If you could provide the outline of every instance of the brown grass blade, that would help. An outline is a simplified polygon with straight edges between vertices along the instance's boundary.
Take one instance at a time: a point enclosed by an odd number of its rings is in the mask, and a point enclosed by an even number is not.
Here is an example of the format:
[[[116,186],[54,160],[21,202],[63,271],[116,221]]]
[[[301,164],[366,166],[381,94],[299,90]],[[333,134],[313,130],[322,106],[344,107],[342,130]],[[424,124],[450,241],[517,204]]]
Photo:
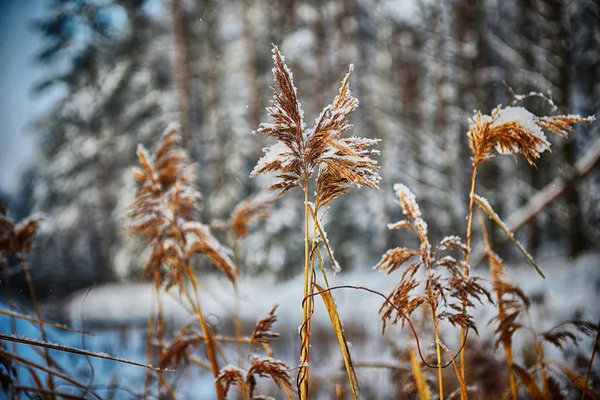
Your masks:
[[[56,398],[60,398],[76,400],[86,400],[86,397],[55,391],[50,390],[37,387],[16,385],[11,388],[16,391],[35,392],[43,395],[47,395],[52,399]]]
[[[157,371],[173,372],[172,370],[156,368],[150,365],[143,364],[128,360],[111,356],[107,354],[94,352],[57,344],[50,343],[39,340],[34,340],[27,338],[4,334],[0,332],[0,339],[3,340],[35,346],[76,354],[99,358],[127,364],[145,368]]]
[[[519,378],[521,382],[525,385],[531,399],[534,400],[544,400],[544,397],[541,392],[535,380],[525,369],[521,367],[517,364],[513,364],[513,370]]]
[[[354,399],[358,399],[358,394],[359,386],[358,381],[346,339],[343,330],[337,310],[333,297],[329,291],[325,291],[325,289],[316,283],[315,285],[321,297],[328,312],[337,337],[339,346],[344,360],[345,367],[348,377],[352,393]]]
[[[493,209],[487,200],[479,195],[475,194],[474,197],[475,200],[480,207],[501,229],[507,236],[510,241],[519,249],[526,259],[531,266],[537,271],[539,275],[545,279],[545,276],[533,258],[524,248],[514,236]]]
[[[588,388],[586,386],[586,379],[575,371],[566,365],[562,363],[556,361],[550,360],[545,360],[546,364],[552,365],[558,368],[563,374],[567,376],[571,383],[573,383],[583,393],[585,389],[585,395],[593,400],[600,400],[600,396],[599,396]]]
[[[79,333],[91,336],[95,336],[95,333],[85,331],[67,326],[62,324],[57,323],[53,323],[45,321],[41,321],[45,326],[49,326],[65,330]],[[19,313],[13,312],[6,310],[0,310],[0,315],[5,315],[11,317],[20,319],[31,322],[38,323],[38,319]]]
[[[413,375],[419,396],[420,400],[431,400],[431,393],[423,374],[423,372],[419,360],[415,354],[413,348],[409,344],[409,353]]]
[[[445,351],[450,357],[455,373],[460,388],[461,398],[468,400],[468,393],[461,369],[457,362],[455,357],[449,349],[438,339],[437,343],[441,349]]]
[[[589,361],[583,390],[582,391],[582,395],[581,400],[583,400],[585,396],[587,389],[591,372],[592,370],[594,359],[597,352],[598,347],[600,338],[600,321],[597,326],[596,336],[594,341],[593,346],[592,354]]]
[[[90,395],[99,400],[102,400],[95,392],[89,391],[89,387],[73,379],[67,375],[40,364],[31,361],[17,355],[0,349],[0,356],[7,357],[33,371],[33,369],[47,373],[49,379],[54,376],[67,382],[75,387],[82,389],[88,392]],[[42,385],[39,387],[47,387],[47,385]],[[39,378],[36,383],[40,381]]]

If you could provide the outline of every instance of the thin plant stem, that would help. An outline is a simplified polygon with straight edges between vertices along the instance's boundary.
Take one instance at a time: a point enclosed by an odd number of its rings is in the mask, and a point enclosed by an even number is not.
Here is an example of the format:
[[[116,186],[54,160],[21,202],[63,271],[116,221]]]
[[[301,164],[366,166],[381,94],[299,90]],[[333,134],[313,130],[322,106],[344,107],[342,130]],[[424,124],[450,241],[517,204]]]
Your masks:
[[[440,343],[438,325],[438,320],[436,314],[436,309],[431,276],[431,266],[429,262],[425,259],[427,274],[427,280],[429,303],[431,311],[435,335],[436,351],[437,362],[438,376],[438,381],[440,400],[444,400],[443,383],[443,376]],[[460,353],[463,354],[464,350]]]
[[[61,373],[48,367],[36,363],[21,357],[15,354],[0,349],[0,356],[6,357],[23,365],[46,373],[49,375],[56,376],[56,377],[65,381],[76,387],[87,391],[92,396],[100,400],[102,399],[94,392],[89,390],[87,386],[73,379],[66,374]],[[54,389],[47,389],[53,392],[57,391]]]
[[[529,331],[531,332],[534,346],[536,353],[536,363],[539,362],[539,367],[542,386],[542,393],[544,398],[549,398],[549,393],[550,391],[546,371],[546,367],[544,359],[545,355],[544,354],[543,344],[538,340],[537,333],[534,328],[533,320],[530,313],[527,308],[527,313],[529,327]]]
[[[592,355],[591,355],[587,370],[584,386],[582,393],[581,400],[584,400],[586,394],[590,376],[592,371],[593,363],[597,350],[600,338],[600,322],[599,320],[597,327],[597,332],[593,346]]]
[[[196,300],[194,306],[197,315],[199,319],[205,340],[207,353],[213,375],[215,379],[215,386],[217,399],[224,400],[225,398],[222,388],[216,379],[219,375],[219,368],[214,347],[213,338],[212,334],[205,319],[200,303],[196,279],[194,275],[190,272],[189,276],[191,281],[194,294]]]
[[[236,281],[234,284],[234,333],[237,340],[237,351],[238,365],[242,365],[244,357],[243,356],[242,342],[241,339],[243,334],[243,330],[242,323],[240,317],[240,302],[239,289]],[[239,246],[239,240],[237,235],[233,234],[232,242],[233,254],[233,259],[236,270],[239,274],[240,269]]]
[[[438,322],[435,313],[435,309],[432,302],[430,303],[434,328],[436,343],[436,353],[437,361],[438,377],[438,381],[440,400],[444,400],[443,381],[443,372],[442,367],[441,352],[438,326]]]
[[[152,338],[154,337],[155,325],[156,323],[154,315],[153,308],[155,305],[154,298],[151,298],[151,307],[150,314],[148,320],[147,330],[146,353],[146,364],[153,364],[154,350],[152,343]],[[145,375],[144,386],[144,393],[146,396],[149,392],[150,381],[153,373],[149,370],[147,370]],[[153,297],[157,295],[156,287],[160,278],[160,273],[156,270],[153,275],[153,284],[154,290],[151,295]]]
[[[7,286],[8,307],[10,312],[14,309],[13,296],[11,287],[9,274],[7,270],[8,266],[2,264],[2,260],[0,256],[0,269],[2,270],[2,274],[4,282],[6,282]],[[16,320],[15,315],[10,315],[10,331],[13,335],[17,333]],[[17,354],[17,343],[12,341],[12,347],[13,353]],[[15,378],[14,385],[19,385],[19,375],[17,374]]]
[[[469,276],[469,264],[470,246],[472,233],[472,226],[474,203],[477,169],[478,163],[474,162],[472,167],[470,191],[469,194],[469,206],[467,218],[466,246],[469,251],[465,255],[465,267],[464,272],[465,276]],[[465,379],[466,361],[466,351],[465,347],[466,343],[466,330],[463,325],[461,328],[461,339],[460,344],[463,349],[460,355],[460,369],[463,380]],[[466,302],[463,300],[463,312],[466,308]],[[464,400],[462,393],[461,394],[461,399]]]
[[[157,350],[158,359],[161,360],[164,346],[163,340],[164,330],[161,295],[160,286],[155,286],[157,305],[157,332],[158,352]],[[166,383],[162,371],[158,370],[158,393],[160,399],[163,384]],[[167,384],[167,390],[169,390],[169,386]],[[174,400],[174,397],[169,397]]]
[[[310,339],[310,326],[309,315],[311,307],[312,297],[308,297],[312,292],[311,278],[309,260],[309,216],[308,191],[308,179],[304,179],[304,195],[305,217],[305,236],[304,241],[305,245],[304,280],[303,313],[303,317],[301,335],[301,348],[299,378],[299,388],[301,400],[306,400],[308,397],[309,353]]]
[[[513,370],[512,340],[510,338],[503,342],[503,346],[509,373],[509,382],[511,395],[513,400],[517,400],[517,390]],[[489,263],[492,275],[493,281],[494,282],[500,281],[500,277],[496,269],[492,267],[492,260],[491,246],[487,230],[481,213],[479,213],[479,217],[485,244],[488,253]],[[505,316],[505,311],[501,301],[501,295],[500,290],[496,289],[495,291],[497,299],[497,303],[498,317],[499,321],[503,321]]]
[[[23,266],[30,295],[40,331],[41,337],[44,342],[47,342],[43,319],[42,318],[34,288],[30,270],[26,261],[24,252],[19,254],[23,260]],[[44,356],[47,366],[51,367],[51,362],[48,348],[44,348]],[[47,382],[49,390],[54,391],[55,389],[53,380],[51,376],[52,375],[48,375]]]

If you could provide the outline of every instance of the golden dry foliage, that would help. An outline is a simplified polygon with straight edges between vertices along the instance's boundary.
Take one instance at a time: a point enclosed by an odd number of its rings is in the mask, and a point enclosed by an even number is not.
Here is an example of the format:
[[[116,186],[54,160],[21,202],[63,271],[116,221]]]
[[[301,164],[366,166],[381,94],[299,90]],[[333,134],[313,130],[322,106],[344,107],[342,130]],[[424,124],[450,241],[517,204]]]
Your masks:
[[[415,385],[418,393],[421,400],[431,400],[431,393],[428,385],[422,370],[420,361],[416,355],[411,345],[408,346],[412,372]]]
[[[341,351],[344,362],[344,366],[346,371],[352,394],[354,399],[358,399],[358,394],[360,387],[350,352],[350,348],[346,339],[336,306],[332,295],[330,291],[326,291],[324,288],[317,284],[315,284],[316,288],[321,292],[321,297],[329,314],[331,322],[335,332],[339,347]]]
[[[291,381],[289,373],[289,367],[284,363],[273,358],[270,351],[269,345],[274,339],[280,337],[279,333],[271,331],[277,319],[275,312],[278,306],[274,306],[266,316],[258,321],[250,338],[250,345],[248,355],[248,366],[246,370],[236,366],[229,365],[221,369],[216,381],[221,387],[226,396],[232,386],[239,386],[242,390],[246,399],[262,398],[254,395],[257,383],[257,378],[270,378],[280,388],[284,389],[289,398],[289,390],[291,387]],[[256,354],[251,352],[252,345],[261,343],[269,355],[266,357],[261,357]]]
[[[378,188],[380,179],[377,162],[369,157],[379,152],[368,149],[380,140],[355,137],[343,138],[343,134],[351,128],[347,118],[358,105],[358,100],[352,96],[349,86],[349,81],[353,68],[352,64],[343,80],[338,94],[331,103],[322,110],[312,129],[306,127],[304,115],[291,74],[278,48],[273,46],[273,74],[278,87],[273,89],[274,97],[267,109],[273,123],[261,123],[257,132],[276,139],[276,144],[264,149],[265,154],[258,162],[250,176],[254,177],[267,173],[277,173],[277,181],[268,188],[279,191],[279,196],[295,187],[301,187],[304,193],[305,215],[305,246],[303,320],[300,332],[301,339],[300,364],[297,381],[301,399],[307,399],[308,392],[310,334],[310,321],[314,308],[312,296],[315,286],[314,255],[319,254],[317,240],[317,229],[329,256],[332,266],[337,273],[340,269],[318,220],[319,210],[326,204],[348,191],[350,185]],[[316,170],[314,209],[309,200],[309,185]],[[313,236],[313,251],[309,251],[309,224],[311,213],[314,221]],[[327,287],[327,279],[323,267],[323,278]],[[346,346],[340,346],[343,354]]]
[[[270,344],[272,341],[280,336],[280,334],[275,332],[271,331],[271,329],[277,320],[277,316],[275,314],[278,306],[274,306],[270,311],[267,316],[258,321],[252,334],[250,339],[251,343],[257,343]]]
[[[594,337],[598,330],[598,325],[590,322],[578,319],[568,321],[564,322],[554,327],[547,331],[540,333],[541,337],[544,341],[553,345],[564,351],[565,349],[565,345],[570,342],[575,345],[579,344],[582,335],[590,337]]]
[[[168,290],[171,286],[176,286],[187,301],[202,329],[202,333],[211,370],[216,380],[219,372],[217,353],[218,346],[203,314],[198,293],[198,280],[194,273],[191,260],[194,255],[200,253],[206,255],[221,272],[235,285],[237,277],[236,268],[227,254],[226,250],[212,234],[207,226],[195,220],[197,202],[202,197],[194,187],[196,179],[195,167],[190,161],[186,150],[176,147],[180,139],[179,126],[173,123],[166,130],[156,147],[152,156],[140,145],[137,152],[141,168],[134,168],[135,179],[138,184],[134,202],[129,208],[127,216],[130,220],[129,232],[145,237],[151,246],[151,252],[143,271],[143,276],[150,275],[156,291],[157,303],[156,330],[154,316],[149,317],[148,327],[147,360],[152,360],[153,346],[152,339],[156,333],[159,351],[158,358],[161,364],[177,363],[186,358],[194,341],[176,341],[166,348],[163,343],[163,334],[164,328],[160,298],[162,289]],[[159,371],[159,397],[164,386],[170,394],[172,390]],[[224,397],[221,386],[215,383],[216,395],[220,400]],[[188,290],[186,286],[188,282],[192,284],[193,296]],[[150,377],[148,374],[144,385],[148,389]]]
[[[476,197],[475,193],[477,168],[483,162],[493,159],[493,149],[499,153],[515,156],[521,152],[529,164],[534,165],[535,160],[546,150],[550,151],[550,144],[544,133],[544,129],[566,138],[573,129],[573,124],[581,122],[591,122],[595,120],[593,116],[584,118],[577,115],[562,115],[537,117],[527,109],[514,105],[528,97],[536,96],[546,99],[555,111],[556,107],[552,100],[540,93],[531,93],[527,95],[517,95],[509,88],[514,98],[513,103],[506,107],[499,105],[489,115],[485,115],[478,111],[469,120],[469,142],[473,156],[467,220],[466,245],[470,250],[471,243],[473,208]],[[544,276],[533,260],[516,240],[499,218],[494,221],[506,232],[509,238],[523,253],[535,269]],[[466,351],[461,353],[461,374],[465,377],[465,367]],[[465,275],[469,275],[469,253],[465,253],[466,266],[464,270]],[[461,329],[461,346],[466,345],[466,330]],[[494,217],[486,208],[484,203],[478,202],[490,216]],[[463,304],[463,309],[467,308],[467,304]]]
[[[231,224],[234,236],[237,238],[241,238],[247,236],[249,231],[249,227],[253,222],[268,218],[271,214],[270,207],[275,200],[274,197],[263,194],[259,194],[248,197],[236,206],[232,213],[231,220]]]
[[[33,243],[32,239],[38,228],[40,221],[44,218],[40,215],[33,215],[15,224],[8,215],[4,206],[0,202],[0,254],[6,258],[16,256],[21,257],[33,248]]]
[[[419,249],[400,247],[389,250],[374,268],[391,273],[403,268],[399,285],[392,291],[388,297],[397,309],[403,310],[404,314],[399,314],[396,309],[385,301],[380,309],[384,332],[389,319],[394,324],[405,321],[420,305],[427,304],[431,307],[438,320],[446,319],[453,325],[463,326],[477,331],[473,317],[459,306],[464,300],[469,307],[474,306],[473,299],[481,302],[483,298],[489,298],[489,294],[481,285],[478,278],[465,276],[463,272],[464,262],[449,255],[440,257],[441,253],[455,250],[467,254],[468,249],[458,236],[445,237],[436,248],[432,249],[427,234],[427,224],[421,217],[421,212],[414,195],[405,185],[397,184],[394,187],[404,214],[409,218],[387,226],[391,229],[408,228],[416,234],[421,244]],[[416,275],[421,268],[425,269],[427,276],[425,292],[421,294],[416,290],[421,284]],[[444,275],[440,270],[447,270]],[[445,309],[441,310],[443,304]]]
[[[325,107],[317,119],[314,129],[308,129],[304,121],[304,115],[290,71],[284,63],[284,59],[275,45],[272,56],[276,65],[273,70],[279,91],[275,90],[271,106],[267,108],[269,114],[273,119],[273,123],[262,123],[256,132],[275,138],[278,142],[274,145],[264,149],[265,153],[251,173],[251,177],[274,172],[279,173],[277,182],[268,187],[272,190],[279,190],[281,195],[297,185],[307,190],[308,180],[318,167],[316,203],[317,209],[347,191],[347,185],[366,186],[377,188],[380,180],[377,163],[369,157],[379,152],[366,149],[377,143],[379,139],[351,138],[344,138],[340,136],[352,127],[348,120],[349,115],[358,105],[358,100],[352,96],[349,87],[349,79],[353,69],[351,65],[348,73],[343,80],[339,93],[330,105]]]
[[[208,227],[195,221],[197,201],[201,199],[200,193],[193,188],[196,178],[194,170],[195,166],[191,163],[185,150],[175,148],[180,138],[177,125],[171,125],[165,132],[156,147],[152,157],[142,145],[138,146],[137,153],[141,167],[134,169],[135,179],[139,186],[137,190],[134,203],[130,206],[127,216],[130,220],[129,231],[145,237],[152,246],[152,250],[142,275],[160,276],[159,280],[154,282],[157,286],[165,282],[167,289],[174,284],[183,289],[184,280],[192,274],[190,259],[197,253],[205,254],[232,283],[236,281],[236,269],[223,247],[211,233]],[[167,267],[164,277],[162,267]]]
[[[205,343],[205,337],[200,333],[184,327],[178,334],[169,344],[164,346],[159,355],[159,368],[176,368],[187,364],[189,360],[189,357],[197,347]]]
[[[534,165],[534,161],[546,150],[550,150],[550,143],[544,134],[543,129],[567,138],[569,133],[573,130],[572,126],[576,123],[595,121],[595,117],[588,117],[584,118],[576,115],[563,115],[538,117],[522,107],[509,106],[505,107],[500,105],[494,109],[490,115],[485,115],[478,111],[469,121],[469,141],[473,156],[473,164],[475,165],[493,158],[492,152],[495,148],[499,154],[509,154],[514,156],[518,153],[522,153],[528,163]]]
[[[420,242],[419,249],[400,247],[389,250],[374,268],[385,271],[389,274],[403,268],[400,282],[388,297],[391,303],[384,302],[379,311],[382,316],[382,330],[385,331],[388,320],[395,324],[401,321],[403,326],[412,313],[422,305],[426,305],[430,309],[435,337],[438,372],[438,383],[440,400],[444,398],[441,354],[443,350],[450,354],[461,388],[461,396],[466,397],[466,387],[457,362],[440,340],[438,325],[440,321],[445,320],[462,329],[472,329],[477,333],[477,328],[468,308],[474,307],[474,299],[481,303],[484,296],[491,301],[490,295],[479,282],[479,278],[468,276],[466,263],[450,255],[440,256],[443,252],[456,251],[468,255],[469,249],[458,236],[445,237],[436,248],[432,249],[428,236],[427,225],[421,216],[421,212],[414,195],[405,185],[396,184],[394,188],[399,199],[399,203],[407,219],[388,225],[389,229],[408,228],[416,234]],[[421,269],[425,270],[424,292],[416,291],[422,284],[415,274]]]

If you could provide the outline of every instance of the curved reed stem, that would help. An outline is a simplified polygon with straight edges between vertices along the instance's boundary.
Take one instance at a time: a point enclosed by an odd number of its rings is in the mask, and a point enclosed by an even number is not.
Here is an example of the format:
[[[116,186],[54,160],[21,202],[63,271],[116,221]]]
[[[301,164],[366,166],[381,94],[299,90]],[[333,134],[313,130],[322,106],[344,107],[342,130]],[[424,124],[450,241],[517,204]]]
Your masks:
[[[470,247],[472,232],[472,225],[474,204],[477,167],[478,165],[475,161],[472,168],[470,189],[469,196],[469,206],[467,220],[467,228],[465,245],[469,251],[465,255],[465,266],[464,273],[467,277],[469,274],[469,264]],[[460,369],[463,380],[465,379],[466,359],[466,351],[462,350],[460,357]],[[461,340],[460,345],[464,350],[466,343],[466,330],[464,326],[461,329]],[[463,310],[466,310],[466,304],[463,300]],[[464,400],[462,394],[461,392],[461,399]]]
[[[25,274],[27,283],[36,317],[37,321],[40,331],[42,341],[47,342],[43,319],[42,318],[34,288],[30,270],[26,261],[25,260],[25,255],[22,251],[20,255],[24,261],[23,262],[23,267]],[[49,352],[47,348],[44,348],[43,350],[46,363],[49,368],[52,364]],[[47,380],[48,387],[50,391],[55,391],[54,383],[51,375],[49,373]]]
[[[211,371],[215,379],[216,396],[218,400],[224,400],[225,398],[224,393],[221,386],[216,379],[219,375],[219,367],[215,351],[212,333],[209,328],[201,308],[198,291],[196,278],[191,272],[189,275],[195,298],[195,303],[193,306],[200,322],[206,345],[207,354],[211,367]]]

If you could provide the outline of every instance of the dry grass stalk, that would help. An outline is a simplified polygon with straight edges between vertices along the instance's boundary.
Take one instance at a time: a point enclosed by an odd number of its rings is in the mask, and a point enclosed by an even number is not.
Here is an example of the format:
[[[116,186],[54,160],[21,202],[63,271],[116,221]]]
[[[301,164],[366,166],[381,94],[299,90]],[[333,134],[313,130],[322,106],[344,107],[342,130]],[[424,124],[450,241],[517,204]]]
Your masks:
[[[589,361],[585,379],[583,388],[582,393],[581,400],[585,398],[587,392],[589,381],[590,376],[592,371],[594,359],[598,349],[600,342],[600,320],[597,325],[596,336],[593,345],[592,354]]]
[[[475,195],[477,169],[480,164],[494,158],[494,149],[501,155],[511,155],[516,159],[517,153],[522,153],[528,163],[534,165],[535,160],[546,150],[550,151],[550,144],[544,133],[544,129],[561,136],[567,138],[575,123],[590,122],[595,120],[594,116],[585,118],[575,115],[562,115],[538,117],[522,107],[515,106],[516,103],[530,96],[545,97],[538,93],[532,93],[528,95],[517,95],[509,88],[515,100],[510,106],[504,107],[500,105],[493,110],[490,115],[485,115],[478,111],[469,120],[469,142],[472,153],[472,162],[471,183],[467,221],[466,245],[470,248],[472,229],[473,208]],[[465,351],[461,355],[461,371],[464,379],[465,367]],[[466,332],[463,328],[461,332],[461,347],[465,346]],[[465,257],[466,265],[465,274],[469,274],[469,252]],[[555,108],[554,103],[549,99],[550,104]]]
[[[388,225],[389,229],[405,228],[414,231],[420,242],[420,247],[416,249],[400,247],[389,250],[374,268],[385,271],[389,274],[403,268],[400,282],[388,297],[392,304],[384,303],[380,309],[383,331],[389,319],[393,325],[401,321],[403,326],[413,312],[423,305],[429,306],[435,334],[439,393],[440,399],[444,399],[441,352],[443,350],[440,339],[438,325],[441,320],[446,320],[455,326],[459,326],[464,329],[472,329],[477,332],[473,318],[463,306],[474,307],[473,299],[481,302],[483,298],[489,298],[489,294],[480,284],[478,278],[468,276],[464,274],[465,262],[457,259],[450,255],[441,256],[444,252],[458,251],[466,255],[470,249],[456,236],[445,237],[436,248],[432,248],[428,238],[427,224],[423,219],[414,195],[407,187],[398,183],[394,187],[404,214],[407,219]],[[425,269],[426,277],[424,293],[416,292],[421,285],[416,275],[420,269]],[[397,313],[398,308],[404,313]]]
[[[18,377],[17,370],[15,366],[12,358],[4,355],[0,357],[0,387],[5,394],[9,395],[12,387],[17,383]],[[0,342],[0,350],[7,351],[6,346],[4,342]]]
[[[353,137],[348,139],[340,137],[351,127],[348,121],[349,114],[358,106],[358,101],[350,94],[349,83],[352,66],[343,80],[339,93],[332,103],[323,109],[312,129],[306,127],[302,107],[297,97],[297,90],[293,83],[292,75],[277,47],[273,47],[274,66],[273,71],[278,90],[274,90],[274,99],[267,109],[274,122],[262,123],[257,132],[274,138],[278,142],[265,150],[265,156],[261,158],[252,172],[251,177],[266,173],[278,173],[277,181],[268,188],[279,191],[280,195],[295,187],[301,187],[304,193],[305,211],[305,249],[303,319],[301,330],[301,351],[298,384],[300,395],[303,400],[308,396],[309,353],[310,343],[310,319],[314,305],[311,295],[314,291],[314,262],[309,253],[309,222],[310,218],[309,201],[309,185],[314,172],[316,172],[315,214],[323,206],[348,191],[349,185],[366,186],[377,188],[380,180],[377,163],[369,157],[378,152],[367,149],[379,140]],[[339,267],[332,258],[332,265],[337,271]],[[313,234],[313,243],[317,240]]]
[[[4,207],[0,202],[0,268],[5,264],[2,259],[14,258],[22,264],[35,314],[42,341],[46,342],[47,339],[43,321],[34,287],[30,269],[26,260],[26,253],[32,250],[34,244],[32,239],[38,229],[40,221],[44,218],[40,215],[33,215],[15,224],[8,215]],[[44,358],[48,367],[51,367],[52,361],[47,348],[44,348]],[[54,384],[52,377],[48,375],[46,383],[50,391],[55,391]],[[7,271],[2,271],[2,276],[8,275]]]
[[[231,217],[230,222],[232,230],[232,242],[234,263],[238,272],[240,268],[239,240],[248,235],[250,225],[254,222],[268,218],[271,214],[271,205],[276,199],[273,195],[265,193],[258,193],[260,194],[250,196],[238,204],[233,211]],[[242,325],[239,313],[239,294],[236,286],[235,288],[234,323],[235,334],[238,339],[242,337]],[[238,342],[238,363],[241,364],[243,356],[242,351],[241,342]]]
[[[431,393],[429,387],[422,371],[421,364],[419,360],[415,354],[413,349],[409,344],[409,353],[412,373],[419,396],[421,400],[431,400]]]
[[[563,364],[555,361],[546,359],[544,355],[544,343],[549,343],[563,350],[567,342],[577,345],[580,339],[577,333],[592,337],[597,331],[598,327],[591,323],[580,320],[573,320],[565,322],[541,334],[536,333],[532,323],[530,313],[531,301],[521,289],[507,279],[502,261],[492,250],[483,219],[481,219],[482,230],[492,276],[492,284],[497,300],[498,315],[491,321],[497,322],[495,348],[502,344],[505,352],[509,374],[510,394],[513,399],[517,399],[517,388],[520,384],[524,385],[532,398],[547,398],[553,395],[555,389],[549,373],[561,380],[565,374],[568,380],[575,383],[582,390],[586,390],[585,379]],[[525,329],[531,332],[536,354],[536,361],[532,372],[514,363],[512,351],[512,339],[515,333],[521,329]],[[536,381],[536,369],[540,372],[541,390]],[[528,317],[528,324],[521,322],[523,314]],[[556,365],[559,369],[551,369],[550,365]],[[515,381],[515,373],[520,382]]]
[[[258,377],[269,378],[280,388],[284,389],[288,398],[291,398],[291,380],[289,374],[289,367],[282,362],[273,358],[273,354],[270,350],[269,345],[273,340],[279,337],[279,334],[271,330],[277,319],[275,313],[278,306],[274,306],[268,314],[268,315],[257,322],[249,341],[247,369],[245,370],[237,366],[229,365],[221,369],[216,381],[221,386],[225,396],[226,396],[232,386],[239,386],[246,400],[262,398],[255,396],[257,381]],[[261,357],[252,351],[253,344],[262,344],[267,353],[267,357]]]
[[[271,214],[271,205],[276,199],[276,198],[265,193],[261,193],[259,194],[250,196],[238,204],[233,211],[231,217],[231,225],[234,238],[240,239],[248,235],[250,225],[255,222],[268,218]]]
[[[196,203],[201,197],[200,193],[194,189],[195,179],[195,167],[189,160],[186,150],[176,148],[179,138],[178,125],[171,125],[165,132],[156,147],[152,156],[140,145],[137,152],[141,168],[135,168],[134,173],[138,187],[134,202],[130,208],[127,216],[131,221],[129,228],[130,232],[145,237],[151,246],[151,253],[143,271],[143,276],[151,275],[158,299],[158,308],[157,334],[159,345],[159,359],[164,359],[160,353],[163,347],[162,338],[163,325],[160,304],[161,290],[176,286],[186,299],[200,323],[213,376],[217,378],[219,369],[216,352],[217,344],[203,314],[198,295],[198,282],[193,270],[191,260],[194,255],[200,253],[206,255],[213,263],[232,283],[236,282],[237,274],[236,269],[223,247],[211,233],[208,227],[196,221]],[[218,399],[224,397],[220,385],[214,383]],[[149,324],[149,337],[153,337],[154,329],[151,318]],[[192,287],[192,293],[185,287],[188,281]],[[163,380],[159,373],[159,383]]]
[[[520,288],[504,279],[504,266],[501,259],[492,251],[486,227],[483,218],[480,213],[480,219],[484,241],[486,248],[486,252],[488,256],[489,266],[492,276],[492,283],[496,299],[498,314],[496,318],[498,322],[498,327],[495,332],[498,336],[495,345],[496,349],[501,342],[505,352],[509,375],[509,383],[511,395],[513,400],[517,400],[517,391],[513,369],[512,338],[513,334],[522,327],[516,322],[522,310],[522,307],[529,308],[530,304],[529,298],[524,294]]]

